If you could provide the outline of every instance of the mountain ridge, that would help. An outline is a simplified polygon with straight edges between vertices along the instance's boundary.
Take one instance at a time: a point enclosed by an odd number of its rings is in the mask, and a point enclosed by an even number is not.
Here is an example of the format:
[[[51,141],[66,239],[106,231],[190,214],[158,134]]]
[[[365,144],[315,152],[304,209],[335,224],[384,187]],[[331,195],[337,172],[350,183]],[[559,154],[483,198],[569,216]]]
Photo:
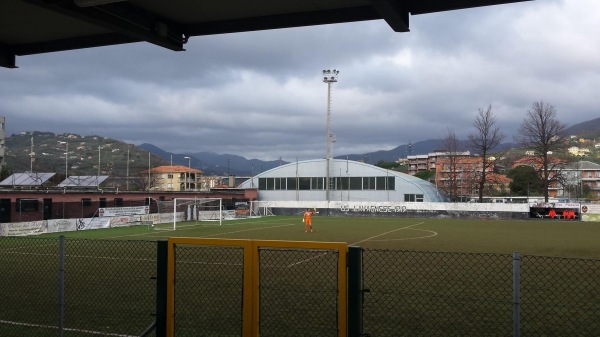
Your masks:
[[[99,136],[82,136],[69,133],[60,134],[34,131],[6,137],[6,160],[9,164],[9,171],[21,172],[30,170],[30,164],[34,171],[46,170],[56,172],[65,172],[66,163],[64,156],[65,148],[58,143],[70,142],[72,146],[69,150],[70,156],[68,160],[70,174],[78,173],[76,165],[87,174],[95,174],[98,170],[102,174],[124,174],[126,169],[146,170],[149,165],[169,165],[169,163],[193,167],[204,171],[206,175],[225,175],[248,176],[274,168],[289,162],[278,160],[265,161],[258,159],[247,159],[243,156],[231,154],[218,154],[207,150],[193,153],[173,153],[165,151],[150,143],[146,143],[136,146],[112,139]],[[346,154],[335,156],[336,159],[347,159],[375,164],[381,161],[390,162],[411,155],[427,154],[439,150],[443,150],[444,139],[430,139],[401,145],[389,150],[381,150],[365,153]],[[570,126],[565,129],[565,137],[573,135],[593,139],[600,138],[600,117],[592,120]],[[35,162],[30,162],[30,138],[35,138]],[[495,148],[496,152],[516,147],[515,143],[507,142]],[[475,150],[469,149],[467,140],[461,140],[461,147],[475,155]],[[78,150],[82,143],[87,143],[86,150]],[[74,157],[76,151],[80,152],[76,161]],[[154,156],[149,163],[148,153]],[[130,164],[125,165],[129,157]],[[101,154],[98,148],[103,147]],[[100,170],[97,168],[100,161]]]

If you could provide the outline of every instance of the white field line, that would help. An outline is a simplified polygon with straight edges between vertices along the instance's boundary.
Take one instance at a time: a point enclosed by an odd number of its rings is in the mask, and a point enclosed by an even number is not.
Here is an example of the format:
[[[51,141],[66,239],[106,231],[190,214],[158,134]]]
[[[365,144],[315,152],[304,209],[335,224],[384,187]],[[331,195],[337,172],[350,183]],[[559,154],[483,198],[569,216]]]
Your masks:
[[[53,243],[49,244],[40,245],[30,246],[24,246],[14,247],[10,248],[2,249],[0,251],[5,252],[9,252],[14,250],[25,249],[29,250],[30,249],[33,247],[57,247],[58,245],[58,243]]]
[[[399,228],[383,233],[364,239],[350,244],[350,246],[367,241],[371,240],[378,237],[392,233],[398,231],[406,229],[410,229],[412,227],[423,224],[425,222],[421,222],[416,224],[415,224]]]
[[[202,237],[212,237],[222,235],[234,234],[237,233],[250,231],[264,229],[270,229],[274,228],[285,227],[294,225],[296,224],[284,224],[286,225],[281,225],[266,227],[248,229],[223,233],[218,233],[210,235],[204,236]],[[186,262],[184,263],[195,264],[193,263],[198,264],[225,265],[230,265],[237,266],[241,264],[220,263],[216,263],[196,262]],[[183,263],[179,261],[178,261],[177,263]]]
[[[409,228],[409,230],[411,230],[423,232],[427,232],[431,233],[430,235],[426,235],[422,236],[405,238],[391,239],[384,239],[372,240],[368,240],[374,242],[376,241],[381,242],[396,241],[400,241],[411,240],[422,239],[437,236],[438,234],[437,232],[429,230],[419,229],[413,229]]]
[[[208,237],[221,235],[234,234],[240,232],[250,231],[264,229],[268,229],[282,227],[290,226],[295,224],[285,224],[281,225],[266,227],[262,227],[243,230],[230,232],[220,233],[204,236],[201,237]],[[214,227],[218,228],[218,226],[200,225],[188,225],[181,229],[179,228],[175,230],[160,230],[159,232],[161,233],[160,237],[163,237],[162,233],[184,231],[188,229],[193,229],[199,227]],[[151,233],[132,234],[119,236],[107,237],[102,239],[114,239],[128,237],[144,236],[148,236],[157,235],[157,232],[149,232]],[[240,222],[240,224],[265,223],[278,221],[276,219],[275,221],[245,222]]]
[[[409,239],[419,239],[428,237],[432,237],[438,235],[438,233],[433,231],[427,230],[414,229],[410,227],[421,225],[425,222],[418,223],[399,228],[383,233],[358,241],[349,245],[350,246],[367,241],[381,241],[404,240],[408,239],[399,239],[377,240],[372,240],[378,237],[382,236],[398,231],[408,229],[413,230],[424,231],[432,233],[431,235],[423,236],[422,237],[408,238]],[[319,258],[328,254],[329,253],[324,253],[319,255],[287,265],[286,267],[288,268]]]
[[[93,255],[81,255],[65,254],[65,258],[78,258],[101,259],[106,260],[129,261],[156,261],[156,259],[134,258],[113,257]],[[35,253],[17,252],[13,252],[9,254],[19,255],[23,255],[44,256],[58,256],[58,254],[47,254]]]
[[[327,252],[320,254],[303,260],[290,264],[284,267],[289,268],[290,268],[294,266],[299,265],[312,260],[322,257],[328,254],[328,252]]]
[[[101,332],[97,331],[79,329],[69,328],[65,328],[62,330],[67,331],[86,333],[96,335],[106,336],[119,337],[138,337],[135,335],[130,335],[114,333]],[[4,320],[0,320],[0,323],[21,326],[34,327],[39,328],[43,328],[58,329],[57,326],[37,324],[26,323],[9,321]]]
[[[255,228],[242,230],[235,231],[222,233],[218,233],[210,235],[202,236],[205,237],[212,237],[216,236],[232,234],[244,232],[259,230],[266,229],[278,228],[282,227],[286,227],[295,225],[297,224],[283,224],[285,225],[281,225],[266,227]]]

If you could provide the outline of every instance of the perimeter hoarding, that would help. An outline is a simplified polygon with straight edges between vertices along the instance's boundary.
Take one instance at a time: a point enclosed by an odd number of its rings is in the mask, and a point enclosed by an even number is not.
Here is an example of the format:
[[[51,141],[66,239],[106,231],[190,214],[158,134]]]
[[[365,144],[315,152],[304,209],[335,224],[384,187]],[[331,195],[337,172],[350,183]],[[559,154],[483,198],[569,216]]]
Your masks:
[[[581,220],[584,221],[600,222],[600,205],[596,204],[583,204],[581,207]]]

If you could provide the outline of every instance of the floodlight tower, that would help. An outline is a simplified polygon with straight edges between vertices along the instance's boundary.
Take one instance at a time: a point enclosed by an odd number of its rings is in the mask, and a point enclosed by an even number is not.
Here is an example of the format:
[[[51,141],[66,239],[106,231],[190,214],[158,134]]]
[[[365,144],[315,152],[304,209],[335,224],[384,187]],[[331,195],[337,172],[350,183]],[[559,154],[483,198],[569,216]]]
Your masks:
[[[323,70],[323,82],[327,83],[328,87],[327,106],[326,139],[326,150],[327,148],[326,157],[326,187],[325,185],[326,193],[326,200],[329,201],[330,199],[330,170],[331,150],[331,146],[332,138],[330,121],[331,113],[331,85],[337,81],[339,70],[334,69],[332,70]]]

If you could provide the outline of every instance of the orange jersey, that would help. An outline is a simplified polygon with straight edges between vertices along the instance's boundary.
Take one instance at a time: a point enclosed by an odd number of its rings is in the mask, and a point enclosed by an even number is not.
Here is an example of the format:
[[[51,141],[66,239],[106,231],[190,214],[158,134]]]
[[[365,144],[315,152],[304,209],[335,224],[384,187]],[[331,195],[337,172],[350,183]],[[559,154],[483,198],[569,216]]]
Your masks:
[[[304,212],[303,217],[306,224],[311,224],[312,220],[311,221],[311,216],[315,213],[313,212],[309,210],[308,210]]]

